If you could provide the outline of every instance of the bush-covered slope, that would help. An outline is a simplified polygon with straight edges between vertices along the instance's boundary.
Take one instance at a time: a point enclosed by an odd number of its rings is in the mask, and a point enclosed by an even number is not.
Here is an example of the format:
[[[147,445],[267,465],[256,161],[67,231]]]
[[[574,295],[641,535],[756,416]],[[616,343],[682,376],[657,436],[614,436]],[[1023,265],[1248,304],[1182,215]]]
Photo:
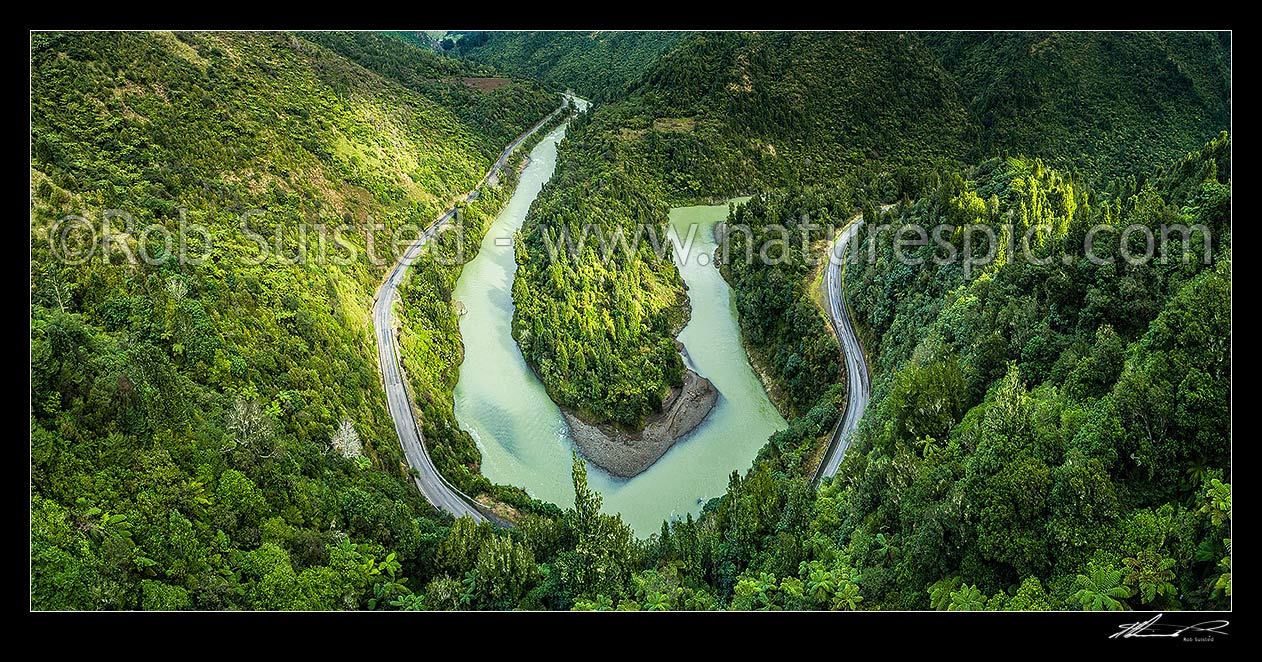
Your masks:
[[[936,609],[1223,608],[1229,599],[1230,439],[1230,216],[1229,143],[1224,136],[1135,188],[1120,184],[1116,195],[1099,192],[1029,159],[991,160],[960,177],[943,174],[925,194],[888,212],[887,223],[987,223],[1002,238],[1004,222],[1056,228],[1031,244],[1035,260],[1001,258],[966,275],[959,259],[936,265],[947,253],[933,244],[906,252],[918,265],[897,260],[887,233],[869,263],[867,239],[847,269],[848,299],[863,332],[874,378],[874,400],[837,476],[803,507],[802,456],[827,433],[831,418],[814,411],[770,441],[748,476],[735,480],[711,517],[671,530],[676,541],[711,536],[715,557],[698,572],[735,606]],[[1203,264],[1203,234],[1194,233],[1186,254],[1177,235],[1169,262],[1124,262],[1116,233],[1099,234],[1094,255],[1113,262],[1097,265],[1083,255],[1086,229],[1098,223],[1121,229],[1135,223],[1157,234],[1162,224],[1204,225],[1211,238],[1211,261]],[[766,299],[760,318],[791,310],[793,301]],[[678,541],[668,561],[696,557],[697,551]],[[1141,232],[1136,232],[1131,254],[1143,254]],[[746,521],[736,515],[744,509],[766,515]],[[799,590],[811,581],[829,588]],[[816,408],[834,405],[827,393]],[[741,548],[720,541],[747,540]]]
[[[32,603],[37,608],[351,608],[381,606],[427,577],[444,522],[411,485],[381,393],[369,315],[372,294],[386,266],[366,259],[364,226],[427,223],[456,196],[472,187],[490,165],[485,137],[451,108],[390,82],[309,41],[287,34],[87,33],[32,36],[32,412]],[[58,260],[60,218],[77,214],[98,227],[109,209],[131,215],[112,220],[115,249],[78,265]],[[210,233],[189,232],[189,261],[180,262],[150,224],[178,233],[180,216]],[[306,260],[296,259],[300,224],[349,225],[339,244],[330,234],[322,245],[309,225]],[[272,242],[283,232],[283,253],[249,265],[260,249],[246,229]],[[514,136],[538,119],[518,109],[506,114],[522,124],[503,128]],[[374,251],[381,257],[386,238],[378,234]],[[153,261],[126,259],[145,250]],[[241,214],[258,210],[243,228]]]
[[[496,158],[505,145],[517,137],[524,130],[557,107],[557,95],[545,92],[536,82],[501,78],[492,67],[447,58],[413,44],[394,34],[369,32],[303,32],[303,38],[322,45],[356,63],[398,83],[453,112],[467,126],[473,128],[480,141],[479,150],[487,158]]]

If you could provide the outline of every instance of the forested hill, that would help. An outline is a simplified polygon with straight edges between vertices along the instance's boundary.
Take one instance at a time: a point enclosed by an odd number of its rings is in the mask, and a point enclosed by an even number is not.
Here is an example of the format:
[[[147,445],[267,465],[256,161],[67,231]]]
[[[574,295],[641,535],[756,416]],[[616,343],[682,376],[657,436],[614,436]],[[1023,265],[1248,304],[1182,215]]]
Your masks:
[[[935,54],[969,104],[977,134],[973,157],[982,158],[1003,152],[1041,158],[1050,165],[1073,169],[1090,177],[1140,175],[1199,146],[1230,124],[1230,34],[1205,32],[979,33],[943,32],[916,35]]]
[[[1092,32],[1088,33],[658,33],[495,32],[464,34],[454,51],[464,60],[491,64],[620,107],[618,125],[626,134],[666,143],[648,146],[673,195],[722,194],[751,179],[834,181],[838,175],[888,163],[886,178],[899,177],[898,167],[934,159],[979,161],[999,154],[1026,155],[1100,181],[1115,175],[1140,175],[1199,146],[1230,125],[1230,36],[1225,33]]]
[[[453,52],[465,60],[490,64],[501,70],[536,79],[556,89],[572,89],[580,96],[596,101],[616,100],[622,97],[629,85],[634,82],[663,54],[672,48],[687,33],[677,32],[472,32],[464,33],[455,43]]]
[[[445,515],[438,515],[412,486],[380,386],[368,309],[385,266],[371,266],[365,256],[365,224],[427,223],[481,178],[505,139],[529,128],[560,100],[530,84],[486,98],[458,89],[404,87],[297,35],[256,33],[82,33],[32,35],[31,278],[32,603],[35,608],[118,609],[358,608],[382,605],[428,580],[435,546],[446,534]],[[58,260],[60,218],[74,213],[99,228],[107,210],[119,210],[111,254],[70,265]],[[212,249],[200,233],[188,233],[189,261],[175,260],[180,218],[207,228]],[[251,265],[261,250],[244,228],[272,242],[283,231],[283,253]],[[317,240],[314,224],[351,226],[340,239]],[[301,223],[309,224],[306,261],[297,254]],[[476,115],[485,110],[497,117],[488,136]],[[149,225],[157,224],[176,234],[171,247]],[[243,227],[241,213],[261,210]]]
[[[613,131],[660,176],[670,196],[682,199],[754,190],[794,182],[830,182],[864,171],[881,172],[887,182],[934,163],[957,163],[965,154],[970,118],[951,80],[914,36],[891,33],[697,33],[684,40],[646,72],[626,100],[608,112],[606,130]]]

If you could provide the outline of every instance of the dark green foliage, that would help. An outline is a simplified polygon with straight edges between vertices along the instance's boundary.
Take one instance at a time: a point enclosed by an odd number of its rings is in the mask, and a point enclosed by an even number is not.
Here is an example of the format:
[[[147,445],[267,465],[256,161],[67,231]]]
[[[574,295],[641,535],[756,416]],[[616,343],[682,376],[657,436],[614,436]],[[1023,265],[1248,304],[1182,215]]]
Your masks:
[[[615,151],[618,147],[590,128],[588,117],[582,114],[572,124],[559,150],[557,170],[530,207],[516,255],[518,270],[513,285],[514,304],[513,333],[525,357],[555,400],[596,421],[612,421],[632,429],[641,428],[647,415],[660,410],[670,388],[681,386],[684,366],[671,338],[683,328],[688,312],[683,284],[672,259],[666,232],[667,208],[641,173],[626,173]]]
[[[770,368],[776,392],[784,395],[780,403],[790,417],[805,414],[832,384],[845,381],[839,346],[822,311],[812,299],[808,289],[813,274],[824,268],[827,257],[817,246],[848,220],[849,200],[832,191],[794,189],[755,197],[728,214],[726,242],[721,249],[722,273],[732,287],[743,338],[753,363]]]
[[[982,157],[1005,152],[1041,158],[1054,167],[1071,168],[1095,178],[1145,173],[1185,151],[1197,149],[1208,137],[1230,125],[1230,37],[1229,33],[1190,32],[982,33],[942,32],[917,35],[938,57],[943,66],[957,82],[977,126],[977,154]]]

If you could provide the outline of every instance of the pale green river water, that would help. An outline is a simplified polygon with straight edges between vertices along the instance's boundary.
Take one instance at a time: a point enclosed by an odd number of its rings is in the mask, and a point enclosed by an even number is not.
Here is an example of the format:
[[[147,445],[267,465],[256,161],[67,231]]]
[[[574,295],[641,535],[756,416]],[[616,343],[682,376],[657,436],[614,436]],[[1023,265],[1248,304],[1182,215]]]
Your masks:
[[[459,324],[466,352],[454,394],[456,418],[475,438],[482,453],[482,473],[493,482],[521,486],[533,496],[566,507],[572,506],[571,454],[576,448],[559,410],[528,366],[511,335],[512,302],[511,288],[516,266],[512,247],[507,240],[520,228],[530,205],[555,168],[557,144],[564,135],[564,125],[548,135],[532,151],[515,193],[487,232],[476,259],[465,265],[453,296],[467,308]],[[724,492],[732,470],[745,471],[770,434],[786,426],[753,373],[741,344],[729,288],[709,259],[714,253],[713,225],[727,216],[727,204],[672,209],[669,218],[679,237],[686,241],[689,225],[696,224],[695,237],[680,270],[690,290],[692,320],[679,336],[696,371],[711,380],[722,395],[707,419],[646,471],[630,479],[615,478],[592,464],[588,468],[589,484],[603,495],[605,513],[620,513],[640,537],[659,531],[662,521],[698,513],[705,501]]]

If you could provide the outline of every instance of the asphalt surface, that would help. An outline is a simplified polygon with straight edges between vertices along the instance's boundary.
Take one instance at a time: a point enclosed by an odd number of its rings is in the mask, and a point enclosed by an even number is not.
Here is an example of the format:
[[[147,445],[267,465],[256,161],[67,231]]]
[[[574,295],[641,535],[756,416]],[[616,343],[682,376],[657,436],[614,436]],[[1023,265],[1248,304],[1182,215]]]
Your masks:
[[[822,284],[823,292],[828,303],[828,313],[842,349],[845,361],[847,377],[847,405],[842,417],[835,426],[827,449],[815,476],[816,482],[835,475],[850,444],[853,433],[862,417],[870,398],[871,384],[869,369],[861,347],[848,314],[843,297],[842,276],[847,244],[856,236],[864,221],[860,215],[854,219],[837,237],[830,253],[826,274]]]
[[[467,516],[477,521],[487,521],[487,517],[476,501],[446,481],[437,470],[426,450],[423,437],[414,413],[401,365],[393,316],[393,305],[398,297],[398,289],[410,267],[425,246],[456,215],[454,206],[441,216],[409,246],[378,289],[375,296],[372,317],[379,354],[379,361],[389,410],[408,463],[415,473],[415,482],[420,491],[431,504],[458,517]],[[501,170],[514,150],[546,123],[570,106],[570,100],[567,96],[559,108],[507,146],[487,174],[471,192],[464,197],[466,201],[476,200],[487,181]]]

